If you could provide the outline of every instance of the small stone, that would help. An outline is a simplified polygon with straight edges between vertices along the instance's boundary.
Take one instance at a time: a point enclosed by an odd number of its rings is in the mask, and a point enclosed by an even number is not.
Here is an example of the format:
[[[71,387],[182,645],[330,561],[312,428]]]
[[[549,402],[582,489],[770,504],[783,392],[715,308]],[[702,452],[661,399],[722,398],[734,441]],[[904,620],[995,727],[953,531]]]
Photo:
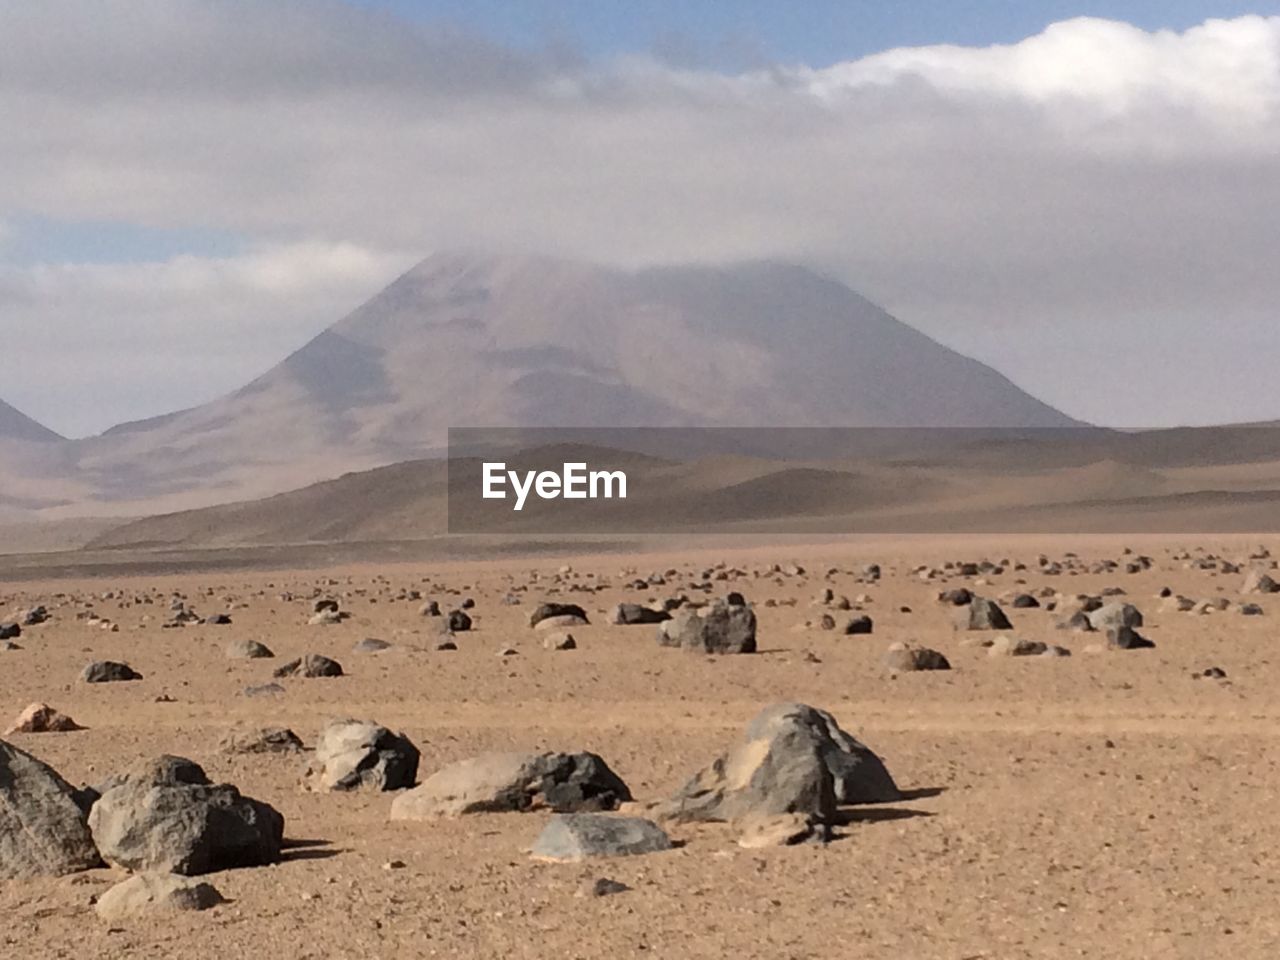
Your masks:
[[[275,683],[265,683],[267,684],[254,685],[244,688],[243,695],[250,698],[271,697],[285,694],[285,689],[282,685]]]
[[[896,643],[890,646],[883,658],[883,665],[892,672],[911,672],[941,670],[950,670],[951,666],[946,657],[939,652],[930,648],[911,645],[903,643]]]
[[[652,821],[641,818],[612,816],[601,814],[582,813],[578,814],[560,814],[552,817],[533,846],[532,855],[536,859],[570,862],[593,858],[637,855],[669,850],[673,846],[665,831]]]
[[[556,631],[547,634],[543,639],[542,646],[546,649],[560,651],[574,650],[577,646],[575,638],[571,634],[566,631]]]
[[[4,733],[5,737],[17,733],[42,733],[75,731],[85,729],[67,716],[44,703],[33,703],[24,709]]]
[[[633,889],[624,883],[607,878],[595,878],[597,879],[584,881],[575,892],[575,896],[579,898],[595,898],[623,893]]]
[[[770,815],[754,815],[743,818],[737,825],[740,832],[738,845],[747,849],[755,849],[793,845],[820,838],[825,840],[825,831],[819,828],[810,816],[797,813]]]
[[[342,666],[336,661],[324,656],[316,654],[307,654],[301,658],[294,659],[282,665],[272,673],[275,678],[295,677],[310,678],[330,678],[343,676]]]
[[[266,645],[254,640],[243,639],[230,643],[225,649],[225,657],[232,659],[248,659],[271,658],[275,655]]]
[[[218,890],[210,883],[168,873],[140,873],[112,887],[100,896],[94,909],[101,919],[112,921],[147,914],[168,912],[205,910],[226,902]]]

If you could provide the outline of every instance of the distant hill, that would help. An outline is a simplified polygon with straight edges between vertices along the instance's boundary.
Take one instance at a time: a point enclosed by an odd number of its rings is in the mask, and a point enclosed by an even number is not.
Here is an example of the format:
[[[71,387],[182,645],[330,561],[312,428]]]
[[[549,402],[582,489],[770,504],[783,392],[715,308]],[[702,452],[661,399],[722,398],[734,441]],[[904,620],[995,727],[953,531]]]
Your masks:
[[[1119,433],[1097,430],[1032,432],[1026,440],[1001,446],[981,441],[941,448],[923,431],[919,452],[900,448],[886,458],[781,460],[714,454],[673,461],[645,454],[559,445],[518,455],[521,468],[546,469],[574,459],[602,469],[626,469],[629,499],[557,506],[555,515],[512,512],[507,502],[448,499],[448,488],[479,490],[479,461],[465,459],[412,461],[352,474],[273,497],[134,520],[103,532],[88,544],[91,549],[203,548],[318,543],[362,543],[440,538],[452,519],[454,533],[480,530],[499,537],[578,534],[609,536],[649,533],[1046,532],[1280,532],[1280,429],[1226,428]]]
[[[62,439],[57,433],[45,427],[2,400],[0,400],[0,439],[8,439],[32,441],[53,441]]]

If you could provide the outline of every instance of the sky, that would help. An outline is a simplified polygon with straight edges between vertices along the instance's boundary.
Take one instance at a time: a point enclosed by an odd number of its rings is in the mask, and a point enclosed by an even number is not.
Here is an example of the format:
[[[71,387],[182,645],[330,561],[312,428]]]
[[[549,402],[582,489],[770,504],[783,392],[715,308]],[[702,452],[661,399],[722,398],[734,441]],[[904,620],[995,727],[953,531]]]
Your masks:
[[[463,245],[526,249],[627,265],[773,258],[805,263],[836,277],[945,344],[992,364],[1035,395],[1080,418],[1121,427],[1280,419],[1280,269],[1280,3],[1177,0],[861,2],[494,0],[0,0],[0,397],[65,435],[88,435],[118,423],[199,404],[247,383],[436,248]]]

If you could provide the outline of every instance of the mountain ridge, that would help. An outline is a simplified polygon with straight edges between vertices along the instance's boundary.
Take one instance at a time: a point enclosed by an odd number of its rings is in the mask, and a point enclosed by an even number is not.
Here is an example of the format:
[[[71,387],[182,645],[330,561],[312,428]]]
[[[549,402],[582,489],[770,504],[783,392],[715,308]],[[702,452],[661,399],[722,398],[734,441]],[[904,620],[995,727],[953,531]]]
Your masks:
[[[271,495],[343,474],[427,456],[444,448],[447,428],[457,426],[1072,426],[1079,422],[1031,396],[989,366],[955,352],[896,319],[847,287],[798,265],[762,261],[716,266],[662,266],[631,270],[541,256],[448,251],[432,254],[248,384],[206,404],[114,427],[95,437],[68,442],[59,495],[94,514],[153,513]]]
[[[0,439],[20,440],[42,442],[63,440],[63,437],[4,401],[0,399]]]

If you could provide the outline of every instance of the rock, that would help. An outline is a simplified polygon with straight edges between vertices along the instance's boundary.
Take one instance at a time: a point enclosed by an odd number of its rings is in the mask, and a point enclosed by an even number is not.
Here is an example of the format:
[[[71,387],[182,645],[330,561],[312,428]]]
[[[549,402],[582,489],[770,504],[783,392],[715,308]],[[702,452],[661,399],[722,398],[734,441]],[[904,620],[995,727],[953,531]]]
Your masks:
[[[1107,647],[1115,649],[1143,649],[1156,647],[1154,642],[1139,635],[1132,627],[1124,625],[1113,626],[1106,629]]]
[[[1011,624],[1007,617],[997,603],[986,598],[974,596],[968,606],[967,611],[962,615],[959,623],[960,629],[971,630],[1006,630],[1011,629]]]
[[[204,623],[207,625],[232,625],[232,618],[227,614],[214,614],[205,619]]]
[[[312,789],[342,791],[362,789],[378,791],[390,791],[412,787],[417,777],[420,753],[408,738],[372,722],[351,720],[340,720],[329,723],[319,734],[314,757],[304,774],[304,783]]]
[[[1030,594],[1022,593],[1014,596],[1011,602],[1011,606],[1016,609],[1026,609],[1039,608],[1040,604],[1037,598]]]
[[[419,615],[426,617],[437,617],[441,616],[441,609],[437,601],[433,600],[425,603],[419,608]]]
[[[375,638],[366,638],[356,643],[352,650],[357,653],[376,653],[384,651],[391,648],[392,644],[386,641]]]
[[[447,629],[453,633],[469,631],[472,626],[472,618],[466,613],[460,610],[454,610],[449,613],[447,620]]]
[[[738,846],[749,849],[757,849],[791,845],[829,838],[829,828],[815,822],[805,814],[792,813],[772,815],[750,815],[737,824],[739,832]]]
[[[836,800],[843,804],[856,804],[894,802],[901,799],[901,794],[883,762],[874,752],[840,727],[834,716],[826,711],[802,703],[784,702],[766,707],[752,719],[747,728],[745,738],[747,742],[772,739],[792,731],[803,732],[817,745],[820,756],[832,776]]]
[[[882,661],[885,667],[892,672],[910,672],[951,669],[950,663],[944,655],[933,649],[901,643],[895,643],[889,647]]]
[[[662,623],[658,626],[658,640],[660,645],[678,647],[691,652],[718,654],[754,653],[756,649],[756,618],[750,606],[730,604],[724,601],[718,601],[709,607],[701,608],[687,607],[679,609],[670,620]]]
[[[670,850],[672,844],[667,834],[656,824],[644,818],[611,816],[597,813],[576,813],[554,815],[534,843],[531,854],[536,859],[564,862],[574,862],[595,858],[639,855]]]
[[[225,657],[233,659],[250,659],[273,658],[274,654],[268,647],[258,641],[243,639],[229,643],[225,650]]]
[[[438,771],[417,787],[396,798],[391,807],[391,820],[420,819],[476,813],[532,810],[546,807],[558,812],[604,811],[616,809],[619,804],[632,800],[630,790],[599,756],[588,753],[571,754],[555,753],[533,754],[505,753],[488,753],[452,764]]]
[[[42,605],[37,606],[23,611],[18,615],[22,626],[33,626],[45,623],[51,618],[46,607]]]
[[[1203,670],[1201,673],[1193,674],[1193,677],[1202,677],[1214,679],[1226,679],[1227,675],[1223,669],[1215,666],[1211,666]]]
[[[329,678],[343,676],[343,669],[338,662],[318,654],[307,654],[303,657],[292,660],[282,665],[273,672],[273,677],[278,678],[291,677],[314,678]]]
[[[873,622],[871,617],[864,615],[848,621],[844,629],[845,635],[870,635],[873,631]]]
[[[94,683],[130,681],[143,679],[142,675],[125,663],[110,661],[96,661],[89,664],[81,671],[80,678],[82,682]]]
[[[435,650],[440,651],[456,651],[458,647],[456,642],[450,639],[439,641],[435,646]]]
[[[254,685],[244,688],[243,695],[250,698],[257,698],[283,695],[285,692],[285,688],[277,683],[266,683],[268,684]]]
[[[556,631],[547,634],[543,639],[542,646],[549,650],[565,651],[576,649],[576,642],[574,637],[569,633],[565,631]]]
[[[33,733],[66,732],[84,729],[69,717],[43,703],[33,703],[24,709],[4,733],[5,737],[17,733]]]
[[[0,624],[0,640],[7,640],[14,639],[20,636],[22,632],[21,627],[18,623],[12,622],[4,622]]]
[[[295,753],[303,749],[303,742],[292,730],[282,727],[260,727],[262,728],[230,730],[220,739],[218,747],[221,752],[228,754]]]
[[[0,740],[0,879],[22,879],[43,876],[58,876],[98,867],[101,861],[85,820],[85,813],[77,801],[77,792],[50,767],[11,744]]]
[[[1249,571],[1240,590],[1241,594],[1267,594],[1280,592],[1280,584],[1269,575],[1259,570],[1255,569]]]
[[[326,613],[338,613],[340,608],[337,600],[325,598],[316,600],[313,605],[313,613],[317,614]]]
[[[336,610],[332,609],[325,609],[314,614],[308,621],[308,625],[313,626],[324,626],[337,624],[342,622],[344,618],[342,614]]]
[[[598,878],[593,880],[584,881],[575,893],[575,897],[582,898],[594,898],[618,894],[630,891],[632,888],[624,883],[607,878]]]
[[[1260,616],[1264,615],[1264,610],[1258,603],[1242,603],[1237,608],[1239,613],[1244,616]]]
[[[532,611],[529,618],[529,625],[534,628],[542,621],[553,617],[572,616],[581,621],[581,625],[588,624],[588,618],[584,609],[580,606],[575,604],[551,602],[545,602]]]
[[[732,822],[752,815],[805,814],[816,822],[829,824],[833,820],[837,803],[833,777],[824,759],[821,745],[809,731],[797,725],[788,725],[774,736],[756,739],[740,744],[699,772],[671,798],[656,805],[654,812],[658,819],[677,822],[700,821]]]
[[[1015,639],[1002,635],[993,640],[988,649],[988,655],[993,657],[1004,656],[1032,656],[1043,655],[1048,649],[1048,645],[1042,642]]]
[[[632,625],[655,624],[671,619],[671,614],[664,610],[658,610],[638,604],[628,603],[620,603],[614,609],[611,615],[611,622],[617,625]]]
[[[1143,626],[1143,617],[1140,611],[1131,604],[1115,602],[1103,605],[1087,614],[1091,629],[1101,632],[1105,632],[1113,628],[1122,627],[1134,628]]]
[[[955,588],[939,593],[938,598],[939,602],[947,605],[956,606],[966,606],[972,602],[974,596],[972,592],[966,588]]]
[[[158,913],[205,910],[226,901],[212,884],[169,873],[141,873],[113,886],[100,896],[94,909],[101,919],[111,921]]]
[[[199,765],[183,758],[166,756],[137,765],[102,791],[89,813],[89,827],[99,851],[107,862],[135,871],[162,871],[191,875],[238,867],[266,865],[279,859],[285,819],[270,805],[244,796],[230,784],[212,785]]]

